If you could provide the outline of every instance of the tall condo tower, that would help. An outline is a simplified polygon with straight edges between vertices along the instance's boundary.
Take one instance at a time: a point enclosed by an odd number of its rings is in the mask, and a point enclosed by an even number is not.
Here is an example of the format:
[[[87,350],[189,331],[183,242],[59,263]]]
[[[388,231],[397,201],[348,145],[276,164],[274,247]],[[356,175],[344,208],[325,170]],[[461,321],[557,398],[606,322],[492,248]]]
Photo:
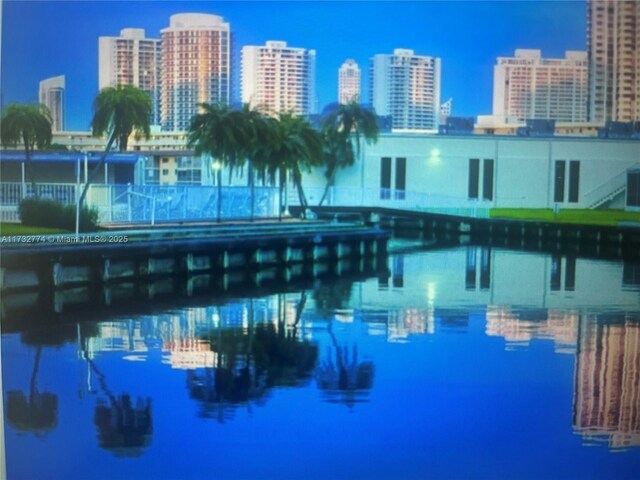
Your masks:
[[[540,50],[516,49],[514,57],[499,57],[494,68],[493,103],[493,115],[498,118],[513,118],[520,122],[530,119],[551,119],[562,122],[587,122],[587,52],[566,51],[565,58],[555,59],[542,59]]]
[[[121,85],[132,85],[146,92],[152,100],[152,113],[151,124],[159,124],[159,79],[160,57],[160,41],[156,39],[145,38],[145,29],[128,28],[121,30],[119,37],[99,37],[99,89]]]
[[[610,120],[619,121],[640,121],[640,0],[589,0],[587,8],[587,44],[589,63],[589,87],[588,112],[590,121],[600,123]]]
[[[55,132],[64,130],[64,109],[65,87],[65,75],[43,79],[39,84],[39,103],[45,105],[50,111],[52,122],[52,130]]]
[[[340,68],[338,72],[338,100],[340,104],[346,104],[352,102],[360,102],[361,98],[360,94],[361,90],[361,71],[357,63],[352,59],[347,59]]]
[[[430,131],[437,130],[439,118],[441,82],[441,60],[435,57],[416,55],[413,50],[403,49],[396,49],[393,54],[377,54],[371,59],[370,76],[371,74],[370,91],[373,106],[378,115],[392,115],[392,129],[399,131]]]
[[[246,46],[242,48],[241,86],[242,90],[242,101],[269,113],[291,112],[300,115],[315,113],[315,83],[316,51],[302,48],[289,47],[285,41],[267,41],[265,46]]]
[[[189,127],[191,119],[198,111],[198,103],[229,104],[231,100],[231,37],[230,26],[222,17],[208,14],[177,14],[170,17],[170,26],[161,30],[161,62],[160,117],[162,128],[169,131],[186,131]]]

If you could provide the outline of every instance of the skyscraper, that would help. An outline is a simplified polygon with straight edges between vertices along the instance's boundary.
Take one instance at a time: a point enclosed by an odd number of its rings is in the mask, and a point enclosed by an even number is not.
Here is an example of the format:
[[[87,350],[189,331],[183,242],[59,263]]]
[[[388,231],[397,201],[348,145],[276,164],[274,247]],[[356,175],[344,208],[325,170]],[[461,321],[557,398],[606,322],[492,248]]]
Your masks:
[[[361,72],[357,63],[352,59],[347,59],[340,68],[338,74],[338,100],[340,104],[346,104],[354,101],[359,103],[361,100],[360,92],[361,90]]]
[[[619,121],[640,121],[640,0],[589,0],[587,10],[587,44],[589,63],[589,88],[588,111],[590,121],[600,123],[610,120]]]
[[[198,103],[230,104],[231,98],[231,37],[230,26],[222,17],[208,14],[177,14],[170,17],[170,26],[161,30],[161,68],[160,119],[163,130],[184,131],[188,129],[192,118],[198,111]]]
[[[160,56],[160,40],[145,38],[145,29],[128,28],[121,30],[119,37],[99,37],[99,89],[121,85],[133,85],[146,92],[152,100],[152,116],[150,120],[152,124],[159,124],[159,78]]]
[[[53,131],[64,131],[64,109],[65,87],[65,75],[43,79],[39,84],[39,103],[45,105],[49,110],[51,115]]]
[[[498,118],[513,118],[520,122],[530,119],[551,119],[562,122],[587,122],[587,52],[566,51],[565,58],[557,59],[542,59],[540,50],[516,49],[514,57],[499,57],[494,68],[493,103],[493,115]]]
[[[393,54],[377,54],[371,59],[370,82],[372,104],[378,115],[392,115],[392,129],[402,131],[430,131],[437,130],[440,104],[440,88],[441,60],[435,57],[416,55],[413,50],[396,49]]]
[[[245,46],[242,50],[241,82],[242,86],[242,102],[270,113],[290,112],[300,115],[315,113],[315,65],[316,55],[315,50],[309,50],[302,48],[288,47],[285,41],[267,41],[265,46]]]

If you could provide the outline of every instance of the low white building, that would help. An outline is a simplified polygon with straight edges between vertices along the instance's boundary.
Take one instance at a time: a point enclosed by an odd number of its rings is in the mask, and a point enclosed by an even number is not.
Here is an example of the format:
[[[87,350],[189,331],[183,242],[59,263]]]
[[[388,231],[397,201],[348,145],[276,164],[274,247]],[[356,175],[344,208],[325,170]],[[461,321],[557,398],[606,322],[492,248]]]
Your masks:
[[[480,135],[457,136],[451,135],[390,134],[381,134],[376,145],[363,145],[361,156],[353,166],[338,172],[330,201],[334,204],[372,203],[397,208],[429,209],[452,213],[491,208],[571,208],[624,207],[627,182],[640,169],[640,141],[631,139],[610,139],[559,137],[536,138],[528,137]],[[319,199],[325,179],[321,171],[315,171],[304,178],[312,205]],[[629,196],[637,199],[637,194],[632,191]]]

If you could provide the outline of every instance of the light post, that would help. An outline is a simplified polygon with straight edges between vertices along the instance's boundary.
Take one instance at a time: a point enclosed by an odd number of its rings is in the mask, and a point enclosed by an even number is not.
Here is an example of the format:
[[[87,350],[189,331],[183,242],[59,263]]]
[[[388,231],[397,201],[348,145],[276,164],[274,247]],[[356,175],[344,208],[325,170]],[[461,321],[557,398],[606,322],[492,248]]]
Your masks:
[[[217,222],[219,223],[221,220],[221,208],[222,196],[221,173],[222,165],[218,160],[213,161],[211,167],[215,174],[216,178],[218,196],[217,201]]]

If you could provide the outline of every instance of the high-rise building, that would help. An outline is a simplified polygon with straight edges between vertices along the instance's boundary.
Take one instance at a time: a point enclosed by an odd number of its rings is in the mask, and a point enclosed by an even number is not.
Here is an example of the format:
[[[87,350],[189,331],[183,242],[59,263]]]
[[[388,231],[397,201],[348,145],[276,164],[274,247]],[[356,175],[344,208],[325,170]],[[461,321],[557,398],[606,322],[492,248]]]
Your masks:
[[[396,49],[393,54],[377,54],[371,60],[370,77],[370,93],[373,106],[378,115],[392,115],[392,129],[399,131],[430,131],[437,130],[439,117],[441,81],[441,60],[435,57],[416,55],[413,50],[401,49]]]
[[[610,120],[619,121],[640,121],[640,0],[589,0],[587,10],[587,44],[589,63],[589,98],[588,105],[590,121],[600,123]]]
[[[316,54],[315,50],[290,47],[283,41],[267,41],[265,46],[246,46],[242,48],[242,65],[241,69],[242,101],[267,112],[273,113],[290,112],[300,115],[315,113],[315,76]]]
[[[231,103],[231,37],[230,26],[222,17],[208,14],[178,14],[170,16],[170,26],[161,30],[161,64],[160,119],[163,130],[184,131],[189,129],[191,118],[197,114],[199,103],[227,104]]]
[[[346,104],[352,102],[360,102],[361,100],[360,94],[361,88],[361,72],[357,63],[352,59],[347,59],[340,68],[338,74],[338,100],[340,104]]]
[[[516,49],[514,57],[499,57],[494,68],[493,103],[493,115],[498,118],[510,118],[522,122],[528,119],[550,119],[562,122],[587,122],[587,52],[567,51],[564,58],[556,59],[542,58],[540,50]]]
[[[160,57],[160,41],[156,39],[145,38],[145,29],[128,28],[121,30],[119,37],[99,37],[99,89],[121,85],[132,85],[146,92],[152,100],[152,113],[151,124],[159,124],[159,79]]]
[[[39,84],[39,103],[44,105],[50,110],[53,131],[64,131],[64,109],[65,87],[65,75],[43,79]]]

